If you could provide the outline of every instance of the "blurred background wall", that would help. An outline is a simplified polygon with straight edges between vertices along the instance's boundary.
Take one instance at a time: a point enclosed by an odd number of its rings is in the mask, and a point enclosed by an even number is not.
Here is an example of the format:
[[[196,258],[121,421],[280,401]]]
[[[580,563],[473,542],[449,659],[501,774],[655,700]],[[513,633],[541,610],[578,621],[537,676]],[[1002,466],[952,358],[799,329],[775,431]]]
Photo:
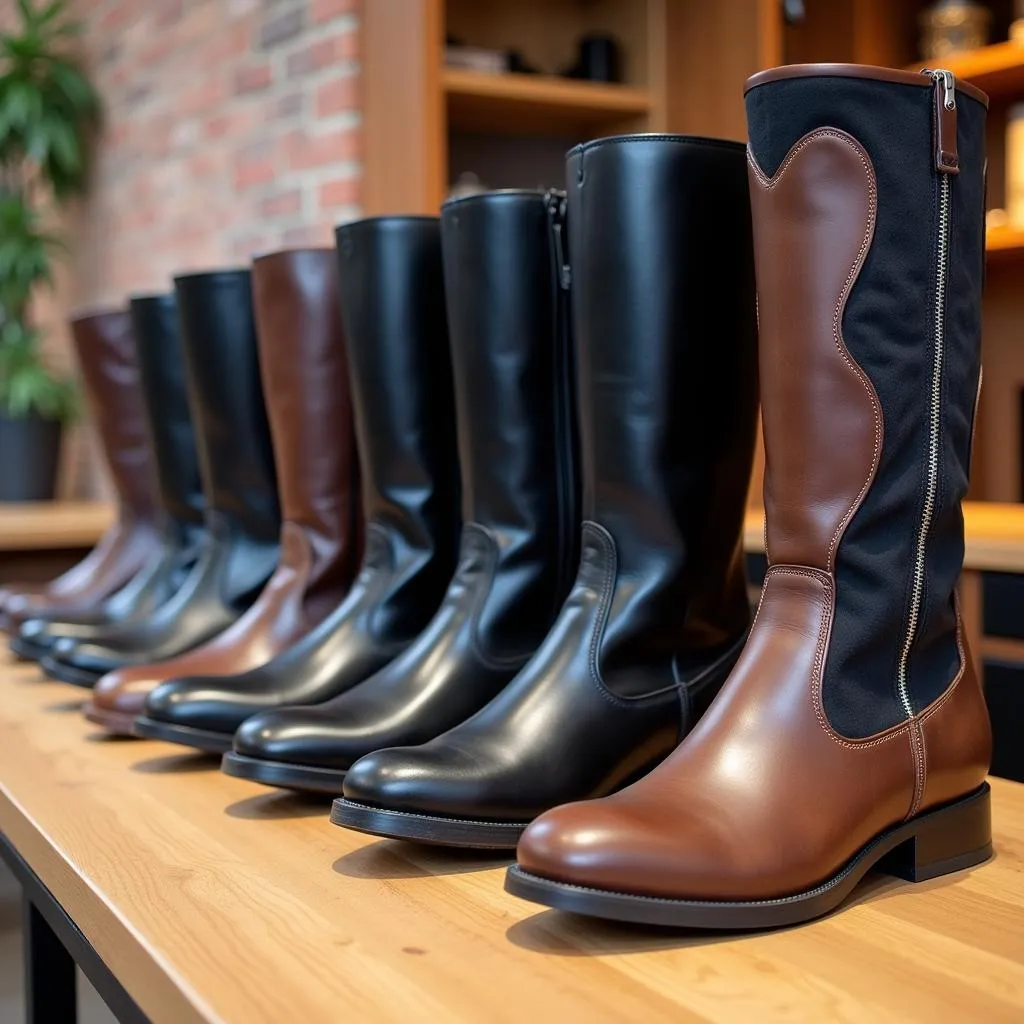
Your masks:
[[[133,291],[166,290],[175,272],[244,263],[254,254],[286,247],[331,244],[334,224],[358,216],[360,199],[359,0],[74,0],[72,10],[83,23],[82,52],[106,107],[90,193],[67,217],[72,254],[62,267],[56,294],[39,299],[39,317],[50,329],[50,350],[56,363],[71,367],[65,322],[70,311],[78,307],[121,302]],[[61,494],[80,496],[102,494],[106,487],[88,439],[80,429],[65,444]]]

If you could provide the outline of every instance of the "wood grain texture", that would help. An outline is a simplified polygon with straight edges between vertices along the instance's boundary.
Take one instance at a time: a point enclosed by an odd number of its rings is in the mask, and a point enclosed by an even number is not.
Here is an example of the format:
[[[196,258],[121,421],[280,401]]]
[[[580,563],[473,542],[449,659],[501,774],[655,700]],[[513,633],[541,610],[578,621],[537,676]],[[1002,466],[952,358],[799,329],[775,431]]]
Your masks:
[[[970,81],[994,98],[1006,95],[1017,96],[1024,92],[1024,44],[1012,41],[1005,41],[960,54],[948,55],[938,62],[942,67],[953,72],[958,78]],[[918,71],[927,61],[919,60],[907,65],[908,70]]]
[[[0,504],[0,551],[19,551],[90,547],[94,545],[114,520],[115,508],[108,502],[86,502],[61,501],[53,502]]]
[[[155,1024],[211,1021],[253,1024],[294,1020],[307,1024],[343,1020],[516,1021],[886,1021],[1020,1021],[1024,1004],[1024,786],[994,781],[998,856],[985,867],[917,886],[880,878],[864,883],[848,910],[806,927],[750,936],[679,934],[615,927],[540,909],[502,892],[504,860],[451,853],[365,837],[329,825],[325,806],[221,775],[213,761],[155,741],[106,741],[77,713],[80,691],[40,679],[33,668],[0,664],[0,825]]]

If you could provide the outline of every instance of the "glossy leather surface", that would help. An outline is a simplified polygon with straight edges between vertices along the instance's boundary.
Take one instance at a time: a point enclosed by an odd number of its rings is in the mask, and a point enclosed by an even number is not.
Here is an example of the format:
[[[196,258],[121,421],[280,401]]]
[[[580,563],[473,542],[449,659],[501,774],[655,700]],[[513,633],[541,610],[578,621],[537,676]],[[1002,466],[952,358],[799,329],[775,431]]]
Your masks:
[[[102,643],[112,623],[141,622],[167,601],[180,586],[196,560],[204,531],[203,512],[205,508],[194,431],[190,415],[175,296],[167,294],[131,298],[130,307],[144,408],[156,466],[162,541],[131,581],[104,604],[102,623],[85,623],[71,619],[30,620],[22,625],[18,635],[45,653],[61,637]]]
[[[874,231],[877,208],[888,200],[864,147],[854,135],[825,124],[795,141],[772,179],[749,157],[759,298],[766,459],[765,502],[770,565],[750,640],[723,689],[689,738],[646,778],[604,800],[564,805],[539,817],[518,843],[518,864],[531,874],[577,886],[680,900],[775,900],[823,886],[883,831],[976,790],[988,771],[992,737],[985,704],[954,600],[956,673],[934,701],[874,734],[852,737],[833,727],[822,692],[842,624],[836,616],[843,536],[860,505],[880,486],[875,469],[887,438],[871,379],[846,346],[850,323],[842,313],[864,267],[890,240]],[[930,152],[923,158],[889,170],[905,175],[931,170]],[[763,116],[771,117],[775,84],[761,84]],[[888,699],[897,686],[895,667],[876,692]],[[978,344],[967,331],[949,337],[949,344]],[[971,402],[973,394],[952,394],[948,379],[946,402]],[[843,80],[851,96],[864,87],[859,77]],[[902,589],[909,586],[906,571],[890,577]],[[847,675],[834,682],[849,689],[860,681]],[[983,169],[963,164],[958,181]],[[919,297],[901,290],[896,297],[908,304]],[[928,416],[928,404],[922,398],[918,415]]]
[[[267,663],[320,623],[344,598],[358,565],[361,517],[351,400],[338,293],[336,258],[333,249],[288,250],[258,258],[253,265],[253,289],[263,385],[274,448],[282,510],[281,559],[256,603],[225,632],[176,658],[120,670],[105,677],[93,691],[93,707],[118,714],[140,713],[147,691],[166,680],[177,679],[179,688],[210,686],[203,676],[228,676]]]
[[[728,673],[750,621],[739,544],[757,415],[756,339],[752,247],[743,147],[733,144],[673,137],[622,137],[574,149],[568,160],[568,217],[579,387],[585,517],[579,573],[559,617],[536,655],[497,698],[468,721],[421,747],[377,751],[353,765],[344,782],[345,798],[391,809],[467,819],[526,821],[559,801],[605,794],[630,781],[668,754],[694,723]]]
[[[274,570],[279,554],[280,517],[272,450],[263,399],[252,310],[250,273],[242,270],[201,273],[177,278],[175,283],[192,414],[206,504],[205,531],[196,564],[173,597],[145,623],[112,630],[103,644],[60,640],[54,646],[55,657],[78,668],[101,674],[127,664],[138,664],[169,657],[200,644],[230,626],[254,600]]]
[[[442,210],[442,234],[462,486],[464,522],[458,566],[437,614],[407,651],[356,688],[316,707],[283,709],[257,715],[241,726],[235,741],[237,752],[279,761],[347,768],[355,759],[382,746],[425,741],[467,718],[500,692],[537,648],[554,620],[575,571],[579,505],[571,415],[568,343],[549,204],[561,201],[544,193],[507,191],[451,201]]]
[[[366,527],[365,553],[359,574],[343,603],[309,635],[263,667],[202,685],[169,683],[155,689],[146,702],[145,715],[159,721],[231,734],[244,719],[259,711],[288,704],[320,702],[358,684],[403,651],[436,612],[454,567],[460,518],[450,363],[444,303],[439,224],[435,218],[370,218],[337,229],[341,301],[353,395]]]
[[[52,618],[68,614],[96,622],[103,618],[102,603],[124,586],[139,570],[159,543],[154,463],[147,433],[131,320],[127,311],[118,310],[86,314],[71,320],[71,335],[82,376],[89,412],[95,424],[118,501],[118,519],[84,560],[37,592],[8,592],[3,603],[3,615],[7,628],[16,628],[30,618]]]

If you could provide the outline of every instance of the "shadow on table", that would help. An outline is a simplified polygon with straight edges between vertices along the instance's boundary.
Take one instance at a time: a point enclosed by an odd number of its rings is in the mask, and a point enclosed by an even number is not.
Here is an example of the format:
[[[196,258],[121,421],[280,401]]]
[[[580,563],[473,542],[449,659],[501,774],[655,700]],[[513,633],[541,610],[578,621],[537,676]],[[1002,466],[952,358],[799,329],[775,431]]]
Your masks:
[[[291,819],[318,816],[326,818],[329,814],[331,798],[283,791],[269,791],[234,802],[225,808],[225,813],[233,818],[258,821]]]
[[[217,770],[220,764],[221,755],[197,751],[187,753],[161,756],[140,761],[130,766],[131,771],[144,774],[186,773]]]
[[[50,704],[44,706],[42,710],[49,712],[80,712],[88,702],[88,698],[81,698],[72,700],[60,701]]]
[[[402,879],[439,876],[489,870],[509,864],[513,858],[512,851],[489,851],[441,848],[399,840],[381,839],[343,855],[334,862],[333,871],[347,877],[369,879]]]
[[[573,957],[633,953],[711,945],[727,941],[734,942],[813,925],[815,921],[773,929],[750,930],[700,930],[644,925],[604,920],[552,909],[547,909],[512,925],[506,931],[506,939],[521,948],[546,954]],[[859,905],[873,903],[894,896],[911,893],[925,895],[930,891],[954,883],[967,872],[960,872],[917,884],[879,873],[870,874],[857,887],[849,898],[830,914],[816,921],[826,921],[834,914],[841,914]]]

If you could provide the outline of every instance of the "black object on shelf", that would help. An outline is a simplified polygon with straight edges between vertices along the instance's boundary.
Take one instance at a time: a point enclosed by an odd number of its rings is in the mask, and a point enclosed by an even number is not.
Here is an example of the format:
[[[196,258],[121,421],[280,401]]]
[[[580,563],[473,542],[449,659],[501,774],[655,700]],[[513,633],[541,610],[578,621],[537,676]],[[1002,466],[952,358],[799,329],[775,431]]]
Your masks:
[[[580,39],[576,63],[563,73],[565,77],[599,82],[614,83],[621,82],[621,54],[619,44],[614,38],[604,35],[587,35]]]
[[[0,479],[0,501],[46,501],[54,498],[62,429],[61,422],[32,415],[15,418],[0,414],[0,463],[5,467]]]

